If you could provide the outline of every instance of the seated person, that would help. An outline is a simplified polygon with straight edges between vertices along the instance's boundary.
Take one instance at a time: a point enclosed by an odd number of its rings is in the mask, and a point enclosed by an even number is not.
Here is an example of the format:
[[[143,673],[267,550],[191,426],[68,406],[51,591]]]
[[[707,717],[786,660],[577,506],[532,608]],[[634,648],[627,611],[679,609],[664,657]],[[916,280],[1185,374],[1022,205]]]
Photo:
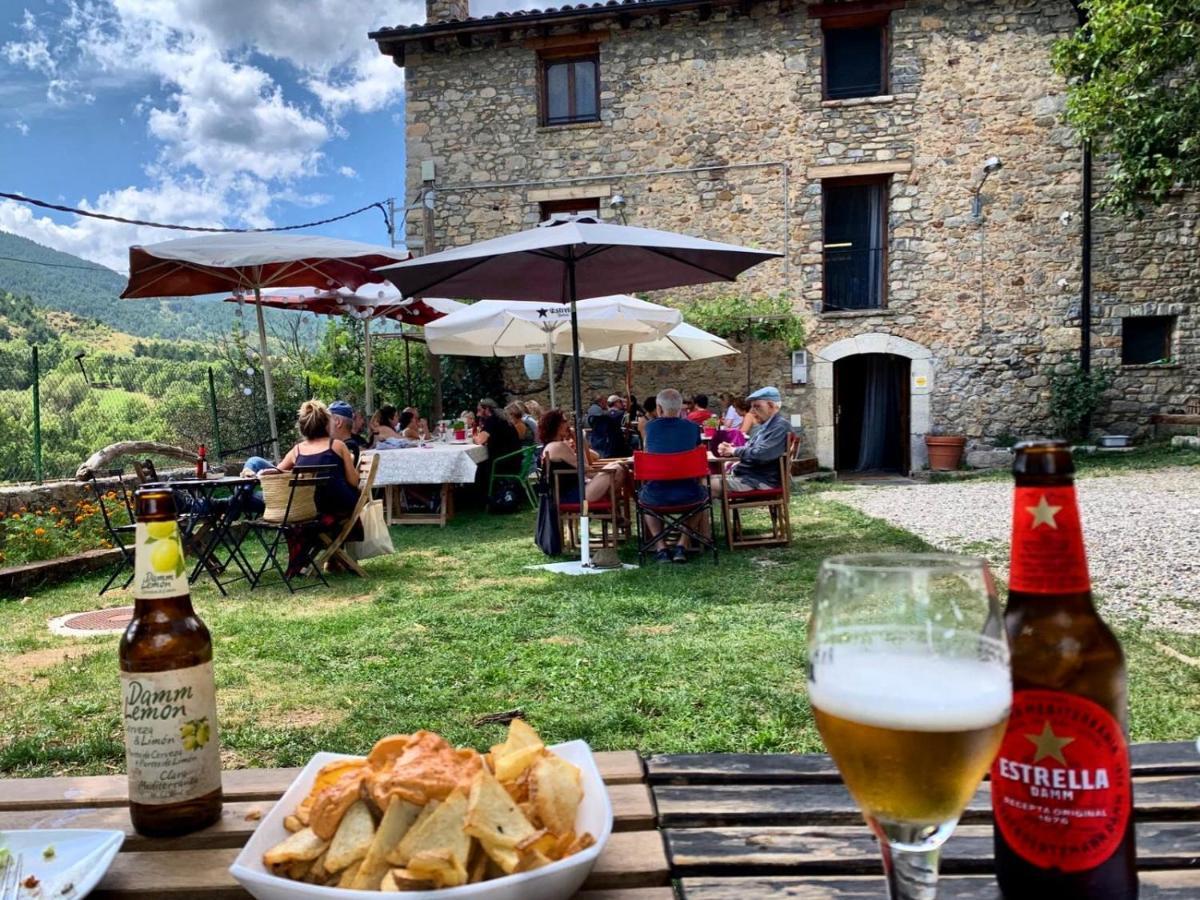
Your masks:
[[[724,394],[722,396],[725,407],[721,422],[721,427],[725,429],[739,429],[742,423],[743,417],[743,413],[739,411],[735,405],[735,402],[738,398],[731,394]]]
[[[624,399],[619,394],[611,394],[607,399],[607,414],[619,422],[624,422],[626,412]]]
[[[405,409],[400,415],[398,425],[398,430],[401,438],[414,442],[419,442],[422,437],[422,433],[420,421],[413,410],[409,409]]]
[[[625,438],[620,420],[610,415],[603,414],[593,418],[591,422],[591,431],[588,439],[592,450],[596,452],[600,458],[614,458],[625,457],[629,455],[628,443]]]
[[[701,431],[698,425],[681,417],[683,401],[679,391],[666,388],[657,395],[656,417],[645,424],[645,449],[651,453],[679,453],[694,449],[701,442]],[[703,500],[706,494],[706,487],[697,481],[646,481],[639,489],[639,503],[651,506],[664,506],[697,503]],[[686,534],[681,534],[673,553],[667,548],[665,540],[661,539],[657,542],[656,562],[685,562],[689,539]],[[653,534],[662,528],[662,523],[647,514],[643,519],[643,527],[647,535]],[[686,523],[695,530],[707,529],[707,519],[698,513]]]
[[[403,437],[399,431],[399,414],[397,408],[391,405],[383,405],[377,410],[370,423],[370,430],[375,443],[387,439],[399,439]]]
[[[744,446],[736,447],[727,442],[721,443],[718,449],[719,456],[736,458],[738,462],[726,477],[729,490],[735,492],[781,488],[779,459],[787,453],[791,425],[781,414],[781,395],[776,387],[765,387],[749,395],[750,411],[763,423]],[[711,480],[714,496],[720,495],[721,478],[715,477]]]
[[[412,418],[412,426],[414,430],[414,436],[412,439],[418,440],[423,436],[428,437],[430,433],[427,420],[421,416],[417,407],[413,406],[407,406],[403,411],[411,414]],[[401,419],[403,420],[403,413]]]
[[[466,431],[469,437],[477,431],[477,422],[475,414],[468,410],[464,410],[459,415],[459,419],[464,422]]]
[[[518,401],[512,401],[504,409],[505,414],[516,432],[521,446],[533,446],[535,436],[526,423],[526,415],[523,407]]]
[[[478,468],[483,474],[482,484],[486,485],[496,461],[519,450],[521,446],[517,431],[507,417],[500,410],[497,403],[489,398],[484,398],[479,401],[476,413],[479,430],[474,439],[475,444],[486,446],[488,453],[488,460]],[[501,471],[508,473],[516,473],[519,469],[519,458],[510,458],[503,461]]]
[[[687,413],[686,418],[690,421],[702,426],[714,415],[708,408],[709,401],[707,395],[702,394],[698,394],[694,396],[693,404],[693,408]]]
[[[354,463],[358,464],[361,452],[365,445],[359,435],[354,432],[353,425],[356,415],[349,402],[342,400],[338,400],[330,404],[328,408],[330,420],[329,430],[330,436],[345,443],[351,453]]]
[[[751,408],[751,404],[747,399],[739,397],[735,399],[732,405],[735,410],[740,416],[741,420],[737,428],[743,435],[751,436],[756,432],[761,423]]]
[[[522,421],[526,428],[528,436],[529,442],[537,444],[537,422],[542,412],[541,406],[534,401],[529,401],[519,404],[523,410]]]
[[[352,513],[359,497],[359,475],[347,444],[330,436],[330,415],[324,404],[316,400],[310,400],[302,404],[298,413],[297,427],[302,439],[292,447],[278,465],[277,469],[284,472],[292,471],[296,466],[334,466],[326,474],[326,480],[317,485],[314,498],[319,517],[316,527],[322,530],[336,530]],[[289,555],[288,577],[297,574],[294,567],[304,540],[303,532],[312,526],[305,525],[291,530],[288,535]],[[355,532],[351,531],[350,540],[361,540],[361,525],[356,523]]]
[[[559,477],[559,501],[570,504],[579,503],[578,485],[576,477],[556,476],[559,471],[577,473],[577,456],[574,432],[568,419],[561,410],[553,409],[543,414],[539,424],[539,439],[543,446],[541,465],[551,478]],[[625,488],[625,468],[618,463],[609,463],[603,470],[585,475],[585,490],[587,502],[592,503],[608,498],[611,487],[615,484],[618,498],[623,495]],[[595,465],[600,457],[589,448],[585,448],[585,461],[587,465]]]

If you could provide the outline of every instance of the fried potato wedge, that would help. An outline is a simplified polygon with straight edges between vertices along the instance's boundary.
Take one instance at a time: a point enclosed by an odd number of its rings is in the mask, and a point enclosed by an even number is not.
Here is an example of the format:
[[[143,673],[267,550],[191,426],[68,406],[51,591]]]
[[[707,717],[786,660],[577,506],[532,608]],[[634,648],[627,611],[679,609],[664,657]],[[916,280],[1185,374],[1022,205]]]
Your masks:
[[[403,892],[432,890],[434,886],[431,881],[418,878],[404,868],[394,868],[387,873],[381,883],[380,892]]]
[[[450,853],[463,873],[463,881],[457,883],[465,883],[466,864],[469,856],[471,840],[464,828],[468,808],[467,795],[459,788],[449,795],[430,816],[412,827],[389,856],[390,860],[413,869],[412,861],[417,854],[429,851],[446,851]]]
[[[544,752],[544,744],[534,729],[521,719],[512,719],[505,743],[491,747],[492,762],[495,776],[500,782],[513,782]]]
[[[485,772],[480,772],[472,784],[465,827],[467,833],[489,844],[513,849],[523,840],[536,831],[533,825],[496,778]]]
[[[467,883],[468,874],[465,865],[465,858],[461,860],[449,849],[425,850],[412,855],[407,868],[413,876],[427,878],[438,888],[459,886]]]
[[[266,852],[263,859],[265,865],[269,867],[300,861],[310,862],[320,856],[329,847],[329,842],[319,838],[311,828],[305,828],[292,834],[282,842]]]
[[[325,868],[330,872],[340,872],[351,864],[364,858],[369,850],[375,835],[375,824],[367,804],[359,799],[344,814],[330,845],[325,861]]]
[[[395,797],[389,805],[377,828],[373,842],[362,862],[352,887],[361,890],[377,890],[385,874],[391,867],[387,859],[388,854],[396,847],[420,816],[423,808],[404,800]]]
[[[583,800],[582,778],[580,770],[572,764],[551,753],[538,759],[530,770],[530,796],[537,818],[547,829],[557,835],[574,829],[578,809]]]

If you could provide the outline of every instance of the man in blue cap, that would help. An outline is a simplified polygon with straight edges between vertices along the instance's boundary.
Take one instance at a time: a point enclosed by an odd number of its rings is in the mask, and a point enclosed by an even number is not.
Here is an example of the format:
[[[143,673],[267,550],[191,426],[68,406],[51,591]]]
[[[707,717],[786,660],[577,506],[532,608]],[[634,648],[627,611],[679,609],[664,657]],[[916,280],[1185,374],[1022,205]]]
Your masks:
[[[350,403],[344,400],[337,400],[329,405],[330,423],[329,429],[330,437],[344,442],[352,455],[354,463],[357,467],[361,450],[365,447],[360,437],[353,432],[354,410]]]
[[[781,412],[781,396],[777,387],[767,386],[752,393],[747,398],[756,417],[763,424],[744,446],[736,447],[726,442],[720,444],[718,451],[719,456],[736,458],[740,461],[726,477],[729,490],[735,492],[781,488],[779,459],[786,454],[791,427]],[[721,492],[721,480],[715,477],[712,481],[714,497]]]

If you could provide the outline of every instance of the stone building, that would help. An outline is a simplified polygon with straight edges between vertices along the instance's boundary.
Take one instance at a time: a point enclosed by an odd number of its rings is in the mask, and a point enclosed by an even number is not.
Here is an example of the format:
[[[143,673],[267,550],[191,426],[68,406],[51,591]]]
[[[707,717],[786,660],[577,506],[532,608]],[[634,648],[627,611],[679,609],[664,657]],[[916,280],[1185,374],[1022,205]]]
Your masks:
[[[800,414],[822,465],[920,468],[926,461],[923,436],[932,430],[965,434],[974,447],[1048,430],[1050,378],[1079,359],[1082,156],[1078,139],[1062,120],[1066,84],[1051,70],[1050,47],[1078,23],[1069,0],[878,0],[807,4],[798,0],[631,0],[473,17],[466,0],[427,0],[426,23],[379,30],[370,36],[405,70],[408,246],[435,249],[498,236],[562,212],[596,211],[601,217],[781,250],[783,258],[749,271],[737,284],[696,291],[785,293],[807,320],[807,381],[793,384],[783,348],[758,348],[786,378],[789,411]],[[1116,369],[1116,382],[1097,425],[1108,431],[1139,432],[1157,412],[1180,410],[1200,392],[1196,295],[1200,274],[1200,199],[1182,194],[1140,220],[1095,217],[1092,361]],[[710,370],[679,367],[672,382],[685,389],[742,389],[742,380],[716,382],[739,366],[727,361]],[[638,382],[643,394],[664,385],[660,383]]]

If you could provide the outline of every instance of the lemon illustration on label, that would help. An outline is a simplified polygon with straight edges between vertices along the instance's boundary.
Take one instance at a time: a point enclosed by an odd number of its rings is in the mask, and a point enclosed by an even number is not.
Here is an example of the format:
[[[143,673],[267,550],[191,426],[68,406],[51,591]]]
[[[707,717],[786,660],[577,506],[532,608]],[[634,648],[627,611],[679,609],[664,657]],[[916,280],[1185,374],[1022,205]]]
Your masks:
[[[175,541],[158,541],[150,551],[150,560],[151,568],[157,573],[163,574],[177,571],[182,561],[179,544]]]
[[[151,540],[159,540],[172,538],[176,535],[177,523],[169,521],[159,522],[150,522],[146,524],[146,533]]]
[[[185,751],[194,751],[204,747],[209,741],[211,733],[207,717],[201,719],[188,722],[180,726],[180,733]]]

